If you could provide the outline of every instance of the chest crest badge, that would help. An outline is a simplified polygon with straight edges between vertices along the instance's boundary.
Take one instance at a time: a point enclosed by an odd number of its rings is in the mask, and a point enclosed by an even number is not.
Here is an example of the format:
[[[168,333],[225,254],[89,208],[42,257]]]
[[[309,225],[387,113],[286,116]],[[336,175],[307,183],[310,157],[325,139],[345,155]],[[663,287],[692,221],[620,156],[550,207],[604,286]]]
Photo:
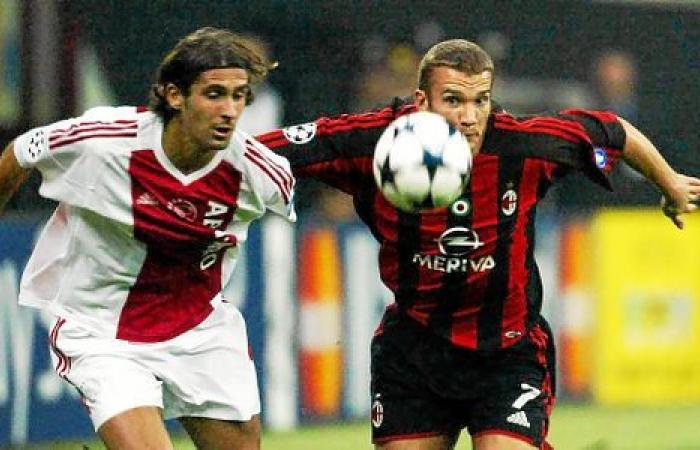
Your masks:
[[[516,211],[517,207],[518,196],[516,192],[512,189],[508,189],[501,198],[501,210],[505,216],[510,216]]]

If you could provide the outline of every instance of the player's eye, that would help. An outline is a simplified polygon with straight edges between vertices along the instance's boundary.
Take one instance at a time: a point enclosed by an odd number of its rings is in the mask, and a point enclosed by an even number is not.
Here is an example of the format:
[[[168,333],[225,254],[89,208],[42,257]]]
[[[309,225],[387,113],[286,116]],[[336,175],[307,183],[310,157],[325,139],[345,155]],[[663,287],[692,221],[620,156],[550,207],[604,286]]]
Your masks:
[[[248,97],[250,93],[250,89],[248,87],[244,87],[239,89],[238,89],[233,92],[233,99],[237,101],[242,100],[246,100]]]
[[[490,95],[485,95],[483,96],[478,98],[477,101],[477,105],[480,107],[484,107],[489,105],[490,101]]]
[[[443,98],[444,102],[451,106],[456,106],[460,104],[460,100],[458,97],[454,96],[447,96]]]

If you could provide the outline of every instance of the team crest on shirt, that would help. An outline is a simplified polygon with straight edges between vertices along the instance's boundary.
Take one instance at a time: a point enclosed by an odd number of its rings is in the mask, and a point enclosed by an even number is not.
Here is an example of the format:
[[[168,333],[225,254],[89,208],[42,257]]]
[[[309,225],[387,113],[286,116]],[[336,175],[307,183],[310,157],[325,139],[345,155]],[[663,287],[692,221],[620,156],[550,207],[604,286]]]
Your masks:
[[[375,428],[379,428],[382,425],[384,416],[384,410],[383,405],[378,399],[373,402],[371,410],[371,420],[372,424]]]
[[[284,128],[282,131],[287,140],[295,144],[304,144],[310,141],[316,136],[317,126],[315,122],[308,122],[310,123],[301,124],[288,127]]]
[[[175,198],[166,204],[167,209],[175,213],[179,217],[189,222],[194,222],[197,218],[197,209],[195,205],[188,200],[183,199],[179,198]]]
[[[512,189],[508,189],[501,198],[501,210],[505,216],[511,216],[515,211],[517,207],[517,203],[518,197],[517,193]]]

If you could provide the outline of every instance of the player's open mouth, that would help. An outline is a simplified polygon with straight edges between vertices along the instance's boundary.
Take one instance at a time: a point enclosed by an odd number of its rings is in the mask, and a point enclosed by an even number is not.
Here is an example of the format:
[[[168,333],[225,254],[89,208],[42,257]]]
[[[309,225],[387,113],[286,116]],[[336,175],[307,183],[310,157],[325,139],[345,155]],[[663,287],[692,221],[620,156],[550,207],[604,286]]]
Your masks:
[[[213,128],[214,134],[217,138],[228,138],[231,134],[233,131],[233,127],[221,126],[220,126]]]

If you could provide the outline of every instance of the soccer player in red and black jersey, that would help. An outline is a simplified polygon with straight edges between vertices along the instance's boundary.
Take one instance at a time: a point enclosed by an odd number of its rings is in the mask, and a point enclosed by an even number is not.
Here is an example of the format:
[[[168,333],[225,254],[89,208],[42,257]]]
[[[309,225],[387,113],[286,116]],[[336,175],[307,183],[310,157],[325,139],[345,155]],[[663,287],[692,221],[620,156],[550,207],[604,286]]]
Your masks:
[[[476,450],[500,450],[550,448],[545,439],[554,398],[555,374],[552,335],[541,314],[542,286],[534,256],[535,207],[552,184],[567,172],[581,171],[593,181],[609,188],[606,173],[620,156],[657,186],[665,197],[664,212],[681,228],[681,214],[692,211],[700,193],[700,180],[675,173],[648,139],[632,125],[611,113],[570,109],[554,115],[520,118],[492,110],[493,62],[487,53],[467,40],[449,40],[433,46],[421,61],[414,103],[397,102],[376,112],[319,119],[311,123],[274,131],[258,137],[262,143],[289,159],[296,176],[311,176],[352,195],[358,214],[380,243],[379,264],[382,281],[394,292],[395,302],[388,308],[372,342],[372,412],[373,442],[379,450],[419,449],[440,450],[454,448],[460,430],[467,427]],[[408,214],[391,206],[379,192],[372,175],[372,152],[382,131],[394,118],[420,109],[442,114],[467,137],[475,158],[470,181],[462,196],[449,207]]]

